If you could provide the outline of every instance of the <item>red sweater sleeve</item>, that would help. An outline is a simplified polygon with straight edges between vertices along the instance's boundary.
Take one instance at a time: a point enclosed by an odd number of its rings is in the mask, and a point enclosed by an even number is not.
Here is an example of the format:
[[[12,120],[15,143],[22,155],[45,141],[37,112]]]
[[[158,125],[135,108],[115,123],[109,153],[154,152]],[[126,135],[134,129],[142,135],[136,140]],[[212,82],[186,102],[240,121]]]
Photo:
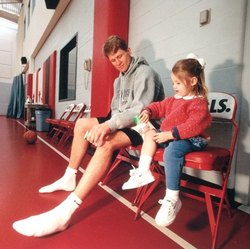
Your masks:
[[[167,110],[169,110],[170,109],[169,104],[170,99],[172,99],[172,97],[167,97],[169,98],[165,98],[163,101],[159,102],[154,102],[150,104],[145,108],[143,109],[149,109],[151,113],[151,119],[159,119],[163,117],[164,117],[165,119],[168,114]]]

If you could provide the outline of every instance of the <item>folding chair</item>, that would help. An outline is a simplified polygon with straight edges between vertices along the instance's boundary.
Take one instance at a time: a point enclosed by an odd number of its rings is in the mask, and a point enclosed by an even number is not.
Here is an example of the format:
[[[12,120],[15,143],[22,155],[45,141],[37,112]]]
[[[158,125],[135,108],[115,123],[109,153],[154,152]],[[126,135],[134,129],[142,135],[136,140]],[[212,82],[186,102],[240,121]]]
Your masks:
[[[112,164],[110,169],[105,177],[102,182],[102,185],[106,185],[109,180],[110,180],[111,176],[112,173],[117,166],[123,161],[124,161],[138,167],[138,164],[139,160],[138,156],[133,156],[128,152],[131,151],[135,151],[140,153],[142,145],[137,146],[133,146],[131,145],[126,148],[121,148],[118,153],[113,163]],[[151,123],[152,127],[156,127],[159,128],[160,126],[160,125],[159,121],[151,121]]]
[[[222,207],[226,207],[231,218],[230,204],[227,195],[227,185],[231,169],[231,165],[234,153],[234,151],[237,139],[238,127],[235,121],[235,117],[237,106],[237,102],[234,96],[230,94],[218,92],[211,92],[209,95],[209,104],[210,112],[213,118],[212,129],[214,124],[215,126],[221,125],[230,124],[232,134],[229,147],[225,148],[214,146],[208,146],[203,151],[190,153],[185,156],[184,163],[184,167],[191,168],[198,170],[215,171],[219,172],[221,180],[221,186],[216,186],[209,184],[197,183],[181,180],[181,188],[195,190],[195,192],[203,193],[203,197],[192,193],[190,191],[182,193],[185,195],[195,199],[205,201],[207,208],[212,237],[212,248],[216,248],[216,243],[219,225],[222,209]],[[137,219],[139,217],[143,204],[159,183],[160,182],[165,182],[165,178],[164,171],[161,171],[162,166],[157,162],[163,162],[163,157],[164,149],[158,149],[154,157],[151,170],[156,179],[156,181],[152,184],[143,186],[139,193],[137,191],[138,196],[134,203],[138,206],[136,217]],[[217,216],[213,207],[218,206]],[[215,196],[220,201],[218,202],[214,199]],[[214,140],[218,140],[218,138],[214,138]]]
[[[59,145],[62,147],[68,140],[69,138],[74,136],[74,129],[76,122],[79,118],[83,118],[87,113],[90,113],[90,108],[86,109],[86,105],[84,105],[84,106],[77,116],[75,120],[71,121],[71,120],[66,121],[62,121],[60,124],[60,127],[62,127],[61,131],[63,134],[58,144]]]
[[[60,120],[59,124],[58,122],[58,127],[55,128],[56,132],[54,134],[52,138],[52,140],[54,143],[59,136],[59,135],[63,134],[67,132],[67,128],[68,124],[72,122],[75,123],[80,116],[83,115],[84,109],[85,111],[86,105],[83,103],[78,103],[74,109],[73,109],[71,114],[70,117],[65,120]],[[61,137],[58,142],[59,144],[61,139]]]
[[[105,177],[102,182],[102,185],[106,185],[111,178],[111,175],[115,168],[123,161],[127,162],[133,165],[138,166],[138,158],[135,157],[130,155],[128,151],[128,150],[135,151],[141,151],[141,145],[137,146],[132,146],[132,145],[125,148],[121,148],[114,161],[112,164],[110,169]]]
[[[68,120],[71,116],[76,105],[74,104],[70,104],[65,110],[62,114],[59,119],[52,118],[48,118],[47,117],[46,122],[51,124],[52,126],[51,130],[48,132],[47,136],[51,137],[54,132],[56,132],[58,129],[59,125],[62,120]]]

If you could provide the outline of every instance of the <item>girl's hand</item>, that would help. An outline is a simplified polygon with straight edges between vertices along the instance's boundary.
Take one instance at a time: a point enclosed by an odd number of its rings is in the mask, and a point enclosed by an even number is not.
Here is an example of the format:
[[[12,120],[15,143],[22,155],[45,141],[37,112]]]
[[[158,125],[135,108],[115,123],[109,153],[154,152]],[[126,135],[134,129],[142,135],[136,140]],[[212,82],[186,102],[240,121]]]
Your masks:
[[[163,143],[168,141],[169,140],[173,139],[172,133],[169,131],[165,132],[155,133],[153,137],[154,141],[158,143]]]
[[[142,123],[147,123],[149,120],[150,116],[148,111],[146,110],[144,110],[144,112],[143,110],[139,116],[141,124]]]

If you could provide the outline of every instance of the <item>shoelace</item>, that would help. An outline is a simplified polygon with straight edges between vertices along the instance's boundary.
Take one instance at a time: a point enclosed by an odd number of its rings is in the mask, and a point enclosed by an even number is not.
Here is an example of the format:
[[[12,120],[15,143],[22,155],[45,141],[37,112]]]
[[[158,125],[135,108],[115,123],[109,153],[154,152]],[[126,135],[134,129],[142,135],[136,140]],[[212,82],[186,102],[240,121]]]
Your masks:
[[[130,170],[129,173],[130,176],[134,176],[136,173],[137,171],[138,173],[138,169],[135,168],[134,165],[130,165],[134,168]]]
[[[157,202],[163,206],[166,206],[168,209],[168,215],[172,214],[171,213],[171,210],[175,208],[175,203],[170,200],[165,199],[161,199]]]
[[[133,169],[131,169],[129,174],[131,177],[130,181],[131,180],[132,181],[139,175],[140,175],[139,169],[138,168],[136,169],[132,164]]]

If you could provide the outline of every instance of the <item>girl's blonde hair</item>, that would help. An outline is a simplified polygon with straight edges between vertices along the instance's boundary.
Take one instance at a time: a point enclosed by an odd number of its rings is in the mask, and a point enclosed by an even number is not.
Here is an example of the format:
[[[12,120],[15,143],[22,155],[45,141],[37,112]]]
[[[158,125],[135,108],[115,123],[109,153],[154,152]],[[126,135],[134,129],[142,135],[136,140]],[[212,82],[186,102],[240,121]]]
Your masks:
[[[192,77],[196,77],[198,81],[193,90],[195,95],[196,96],[203,97],[201,98],[207,99],[208,91],[208,89],[205,83],[205,78],[203,66],[200,64],[198,60],[190,58],[186,59],[183,59],[176,62],[172,69],[172,73],[178,78],[185,81],[185,82],[189,83]]]

